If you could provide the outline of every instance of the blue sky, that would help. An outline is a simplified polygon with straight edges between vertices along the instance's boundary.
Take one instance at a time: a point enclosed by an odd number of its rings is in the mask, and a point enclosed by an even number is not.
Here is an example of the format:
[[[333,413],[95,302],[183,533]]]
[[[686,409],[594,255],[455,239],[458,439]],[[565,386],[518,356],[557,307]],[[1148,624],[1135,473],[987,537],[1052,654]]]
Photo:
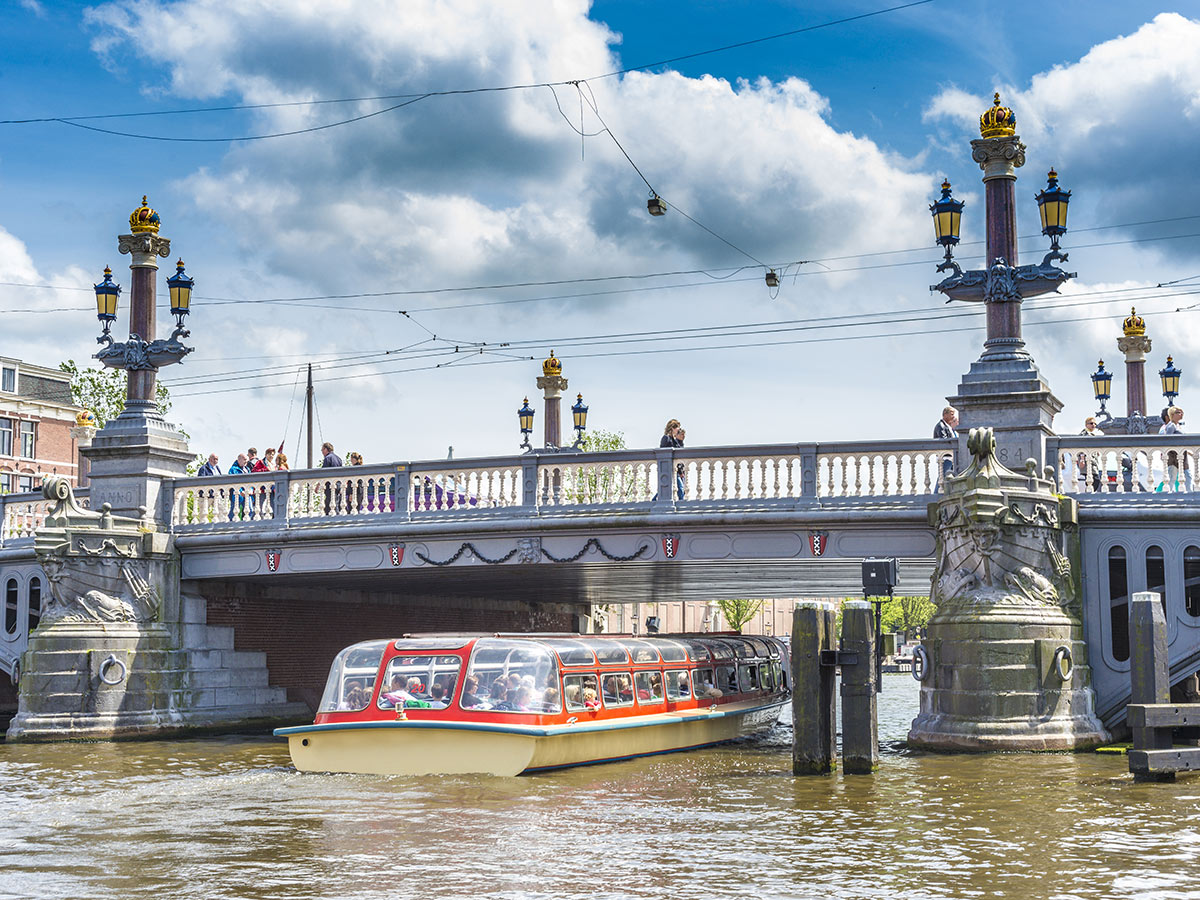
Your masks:
[[[128,264],[115,251],[129,213],[146,193],[197,284],[189,361],[162,374],[176,397],[174,413],[202,453],[297,441],[296,377],[301,361],[316,360],[321,433],[372,461],[507,453],[516,447],[515,409],[533,388],[541,357],[557,349],[573,393],[583,391],[596,427],[623,431],[631,447],[654,444],[667,417],[685,420],[690,445],[925,436],[983,341],[979,318],[939,319],[948,312],[927,289],[939,277],[927,208],[947,175],[965,201],[963,260],[983,228],[982,186],[968,146],[993,90],[1002,90],[1029,150],[1016,190],[1023,262],[1044,253],[1033,198],[1052,164],[1074,195],[1068,236],[1077,305],[1028,304],[1026,341],[1065,407],[1056,425],[1073,432],[1093,406],[1087,376],[1099,357],[1116,364],[1115,339],[1131,298],[1149,321],[1154,369],[1171,353],[1184,371],[1184,404],[1200,335],[1189,287],[1153,286],[1200,275],[1200,176],[1193,165],[1200,135],[1200,25],[1195,8],[1129,3],[1066,4],[933,2],[611,79],[606,72],[885,9],[885,3],[690,2],[486,3],[476,0],[335,3],[126,0],[92,5],[25,1],[0,6],[8,52],[0,64],[0,120],[351,98],[576,79],[645,178],[676,208],[660,219],[645,214],[646,185],[607,135],[579,138],[580,96],[571,86],[546,89],[427,98],[404,109],[311,134],[251,142],[142,141],[52,122],[0,126],[0,353],[47,365],[95,352],[90,286],[108,263],[128,289]],[[295,130],[379,110],[381,102],[88,120],[95,127],[177,138],[221,138]],[[777,266],[800,259],[772,297],[754,260]],[[264,300],[391,291],[429,293],[278,303]],[[699,274],[595,283],[576,280],[680,271]],[[469,286],[568,281],[547,287],[459,290]],[[710,339],[680,339],[678,328],[714,328]],[[681,208],[738,249],[687,222]],[[1113,405],[1124,411],[1120,366]],[[872,329],[849,317],[880,313]],[[418,345],[404,354],[348,359]],[[584,131],[602,127],[587,110]]]

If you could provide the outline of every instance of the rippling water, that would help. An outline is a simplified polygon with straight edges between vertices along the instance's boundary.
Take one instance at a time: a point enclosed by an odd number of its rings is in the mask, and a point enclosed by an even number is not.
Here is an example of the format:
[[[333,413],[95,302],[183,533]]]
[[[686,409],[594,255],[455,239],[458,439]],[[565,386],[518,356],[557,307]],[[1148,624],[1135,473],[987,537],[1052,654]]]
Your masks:
[[[876,776],[793,778],[790,773],[790,725],[756,740],[704,751],[513,779],[463,777],[418,779],[297,774],[290,766],[285,742],[266,737],[121,744],[0,745],[0,898],[548,898],[748,898],[1200,897],[1200,779],[1182,778],[1175,784],[1133,784],[1123,757],[1084,755],[945,756],[908,753],[897,746],[917,708],[916,683],[906,676],[889,677],[880,703],[883,764]]]

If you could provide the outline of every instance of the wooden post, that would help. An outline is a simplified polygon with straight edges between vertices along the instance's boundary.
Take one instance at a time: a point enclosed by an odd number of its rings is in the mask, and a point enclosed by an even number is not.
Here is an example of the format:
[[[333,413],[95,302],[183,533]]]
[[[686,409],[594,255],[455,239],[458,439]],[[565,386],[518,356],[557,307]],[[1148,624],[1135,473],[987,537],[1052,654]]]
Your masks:
[[[877,726],[876,675],[876,627],[874,610],[870,601],[847,601],[843,607],[842,637],[840,654],[842,678],[841,690],[842,698],[843,770],[845,774],[872,774],[879,765]],[[854,663],[848,662],[852,655],[855,659]]]
[[[1167,627],[1159,593],[1139,592],[1132,595],[1130,607],[1130,648],[1131,704],[1167,704],[1170,699],[1170,686],[1168,664]],[[1132,728],[1134,751],[1171,749],[1172,744],[1171,729],[1142,726]],[[1175,776],[1174,772],[1134,771],[1135,781],[1173,781]],[[1138,758],[1131,755],[1131,765]]]
[[[836,698],[834,690],[834,666],[822,664],[822,651],[833,651],[836,613],[830,605],[814,601],[806,601],[797,604],[793,612],[791,663],[793,692],[793,775],[823,775],[832,773],[836,764]]]

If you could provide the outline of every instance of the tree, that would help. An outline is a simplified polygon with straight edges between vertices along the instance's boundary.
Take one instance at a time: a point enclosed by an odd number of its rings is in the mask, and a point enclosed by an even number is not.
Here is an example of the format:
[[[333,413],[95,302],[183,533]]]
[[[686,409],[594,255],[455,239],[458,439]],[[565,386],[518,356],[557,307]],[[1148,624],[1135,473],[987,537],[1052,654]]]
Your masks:
[[[906,595],[893,597],[883,603],[881,614],[881,627],[883,632],[903,632],[910,635],[919,627],[925,627],[936,610],[935,606],[927,596],[914,596]]]
[[[75,404],[92,412],[96,419],[98,427],[102,427],[109,421],[117,417],[125,408],[127,375],[124,369],[102,368],[98,369],[90,368],[80,369],[72,358],[60,364],[59,369],[71,376],[70,388]],[[159,413],[165,416],[172,405],[168,390],[162,382],[156,382],[156,400]]]
[[[577,504],[623,502],[639,498],[636,467],[631,464],[588,466],[583,472],[571,472],[571,481],[567,488],[569,496]],[[623,432],[594,430],[584,435],[580,448],[586,453],[622,450],[626,448]],[[570,466],[570,458],[563,460]]]
[[[716,602],[729,629],[735,631],[740,631],[742,627],[757,615],[766,603],[764,599],[743,599],[718,599]]]

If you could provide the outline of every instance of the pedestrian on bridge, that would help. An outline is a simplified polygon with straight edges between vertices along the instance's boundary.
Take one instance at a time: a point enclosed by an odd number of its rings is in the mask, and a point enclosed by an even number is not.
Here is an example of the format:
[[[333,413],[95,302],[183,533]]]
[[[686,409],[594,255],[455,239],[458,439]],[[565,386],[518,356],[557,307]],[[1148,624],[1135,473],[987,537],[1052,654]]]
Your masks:
[[[942,412],[942,418],[937,422],[933,431],[933,438],[939,440],[958,439],[957,427],[959,422],[958,411],[952,406],[945,406]],[[942,481],[953,473],[953,456],[944,456],[942,460]],[[940,488],[940,483],[935,488],[936,493]]]
[[[208,458],[207,462],[200,467],[196,473],[198,477],[217,476],[222,474],[219,468],[217,454],[211,453]]]
[[[660,448],[683,448],[686,434],[679,420],[672,418],[666,423],[663,436],[660,441]],[[683,479],[684,467],[683,463],[678,463],[676,467],[676,478],[677,498],[680,500],[684,499],[684,488]]]
[[[344,466],[342,458],[335,453],[333,444],[330,442],[324,442],[321,447],[321,451],[324,457],[320,466],[324,468],[331,467],[340,467]]]

